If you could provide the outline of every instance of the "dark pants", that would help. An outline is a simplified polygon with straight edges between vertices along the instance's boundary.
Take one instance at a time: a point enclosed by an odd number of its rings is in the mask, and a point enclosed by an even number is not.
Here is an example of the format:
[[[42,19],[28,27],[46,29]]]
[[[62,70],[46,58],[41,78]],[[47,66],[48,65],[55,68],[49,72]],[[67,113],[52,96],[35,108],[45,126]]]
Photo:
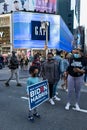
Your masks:
[[[51,99],[53,96],[53,89],[54,85],[50,83],[49,84],[49,95]]]

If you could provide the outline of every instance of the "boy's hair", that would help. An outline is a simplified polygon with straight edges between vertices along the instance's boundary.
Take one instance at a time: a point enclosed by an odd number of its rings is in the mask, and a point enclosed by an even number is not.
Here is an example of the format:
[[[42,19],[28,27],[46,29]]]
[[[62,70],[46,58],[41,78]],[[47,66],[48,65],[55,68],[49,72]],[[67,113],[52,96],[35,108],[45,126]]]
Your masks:
[[[30,66],[29,71],[30,74],[34,72],[36,68],[37,69],[39,68],[37,66]]]

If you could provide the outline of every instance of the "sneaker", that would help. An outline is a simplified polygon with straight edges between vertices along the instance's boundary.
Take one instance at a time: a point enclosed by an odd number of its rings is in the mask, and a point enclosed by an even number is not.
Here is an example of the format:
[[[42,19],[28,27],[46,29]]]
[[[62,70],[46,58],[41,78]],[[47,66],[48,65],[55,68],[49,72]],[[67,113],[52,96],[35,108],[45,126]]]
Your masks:
[[[32,116],[28,116],[28,118],[32,123],[34,121],[34,117]]]
[[[19,83],[17,83],[17,86],[21,87],[22,85]]]
[[[69,110],[70,106],[70,103],[67,103],[65,107],[66,110]]]
[[[84,83],[85,86],[87,86],[87,83]]]
[[[67,92],[68,92],[68,89],[64,90]]]
[[[52,104],[50,105],[55,105],[55,104],[52,98],[48,101]]]
[[[78,104],[78,103],[75,104],[75,108],[78,112],[80,109],[80,108]]]
[[[40,115],[38,113],[34,113],[33,115],[38,118],[40,118]]]
[[[54,98],[56,101],[60,101],[61,99],[55,95]]]
[[[8,88],[9,84],[7,81],[5,84]]]
[[[56,92],[56,95],[58,95],[58,92]]]

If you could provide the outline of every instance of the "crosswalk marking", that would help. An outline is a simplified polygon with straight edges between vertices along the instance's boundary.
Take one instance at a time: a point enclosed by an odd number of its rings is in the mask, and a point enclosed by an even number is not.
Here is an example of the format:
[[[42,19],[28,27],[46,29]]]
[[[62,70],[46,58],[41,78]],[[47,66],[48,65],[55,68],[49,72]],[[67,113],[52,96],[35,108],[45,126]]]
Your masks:
[[[30,98],[26,97],[20,97],[23,99],[28,100]]]
[[[87,113],[87,110],[83,109],[77,110],[74,108],[72,108],[73,110],[85,113]]]

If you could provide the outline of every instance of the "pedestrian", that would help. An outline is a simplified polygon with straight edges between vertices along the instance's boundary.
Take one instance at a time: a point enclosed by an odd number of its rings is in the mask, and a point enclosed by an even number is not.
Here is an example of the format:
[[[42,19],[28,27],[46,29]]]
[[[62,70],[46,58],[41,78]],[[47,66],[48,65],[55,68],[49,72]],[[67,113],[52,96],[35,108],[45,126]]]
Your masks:
[[[53,53],[52,52],[48,52],[47,59],[42,65],[41,72],[41,74],[44,80],[46,80],[47,78],[49,85],[49,98],[50,96],[49,103],[50,101],[51,105],[55,105],[55,101],[54,103],[53,99],[59,101],[59,99],[54,93],[54,86],[59,80],[60,79],[59,70],[58,62],[53,59]]]
[[[63,59],[61,56],[62,51],[58,50],[56,50],[56,55],[52,58],[54,58],[54,60],[58,62],[59,70],[58,71],[60,72],[58,72],[60,76],[59,79],[59,81],[55,84],[54,89],[56,95],[58,95],[58,85],[60,81],[62,78],[64,72],[64,68]],[[59,97],[59,102],[61,100]]]
[[[86,53],[84,58],[85,62],[85,71],[86,69],[84,76],[84,85],[87,86],[87,55]]]
[[[37,76],[39,71],[38,68],[39,67],[34,66],[30,66],[29,71],[30,76],[31,75],[27,80],[27,96],[29,97],[28,87],[31,85],[35,84],[36,83],[40,82],[40,80]],[[37,111],[37,108],[35,108],[32,110],[31,111],[29,107],[29,113],[28,118],[30,121],[34,121],[34,117],[40,118],[40,116]]]
[[[21,84],[19,82],[19,63],[16,55],[14,54],[17,52],[13,51],[12,50],[12,55],[10,59],[9,64],[8,66],[11,71],[11,76],[10,77],[5,84],[7,86],[9,86],[9,83],[11,79],[12,79],[14,74],[15,74],[17,83],[17,86],[21,86]]]
[[[66,89],[66,93],[68,91],[67,86],[67,76],[68,76],[67,72],[66,72],[69,65],[68,54],[67,52],[65,55],[65,59],[64,57],[63,61],[64,70],[63,75],[63,84],[61,84],[61,86],[65,91]]]
[[[75,108],[76,110],[80,110],[79,104],[80,96],[81,87],[82,87],[84,80],[83,76],[85,72],[84,67],[84,63],[81,51],[77,49],[76,49],[72,51],[73,56],[71,58],[69,62],[69,65],[67,70],[68,74],[67,83],[68,88],[67,103],[65,107],[66,110],[69,110],[71,103],[71,99],[73,91],[74,89],[75,95]]]

